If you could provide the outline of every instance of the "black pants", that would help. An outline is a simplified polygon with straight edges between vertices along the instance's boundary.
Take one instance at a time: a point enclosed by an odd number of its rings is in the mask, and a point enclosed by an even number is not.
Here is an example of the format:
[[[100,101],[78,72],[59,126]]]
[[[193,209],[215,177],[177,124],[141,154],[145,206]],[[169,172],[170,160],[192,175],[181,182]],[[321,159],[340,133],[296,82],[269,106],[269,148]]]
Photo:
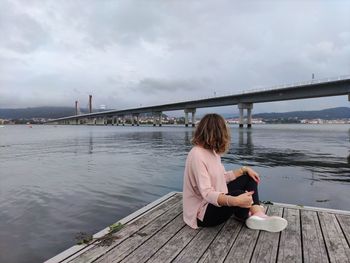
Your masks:
[[[215,226],[220,224],[224,222],[234,214],[237,219],[244,221],[248,216],[249,208],[234,207],[230,207],[226,206],[218,207],[209,203],[204,216],[203,221],[197,219],[198,226],[202,227],[206,227]],[[228,190],[228,195],[235,196],[245,193],[245,191],[255,191],[252,197],[254,204],[260,204],[259,199],[258,193],[257,184],[249,175],[245,174],[232,181],[227,184]]]

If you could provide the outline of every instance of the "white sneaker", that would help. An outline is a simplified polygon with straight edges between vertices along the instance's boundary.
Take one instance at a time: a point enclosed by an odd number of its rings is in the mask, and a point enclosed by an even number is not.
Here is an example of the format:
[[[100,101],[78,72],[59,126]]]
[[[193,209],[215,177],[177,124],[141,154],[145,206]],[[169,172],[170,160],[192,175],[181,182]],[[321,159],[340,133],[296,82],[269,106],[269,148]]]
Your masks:
[[[252,215],[245,222],[247,227],[251,229],[262,230],[264,230],[270,232],[279,232],[283,230],[287,227],[288,223],[286,219],[276,216],[261,217]]]

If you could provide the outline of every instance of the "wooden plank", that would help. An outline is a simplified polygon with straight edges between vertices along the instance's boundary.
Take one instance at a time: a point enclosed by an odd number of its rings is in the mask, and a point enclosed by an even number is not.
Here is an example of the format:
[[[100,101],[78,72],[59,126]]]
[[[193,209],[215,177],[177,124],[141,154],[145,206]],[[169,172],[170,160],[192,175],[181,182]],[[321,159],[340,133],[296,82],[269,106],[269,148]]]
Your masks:
[[[73,258],[69,258],[66,262],[85,263],[92,262],[106,253],[115,247],[126,239],[151,222],[160,216],[167,211],[173,209],[173,207],[181,203],[182,198],[181,195],[176,195],[165,202],[161,204],[151,211],[145,214],[137,220],[127,225],[122,229],[112,236],[118,237],[109,247],[103,246],[99,246],[95,243],[90,246],[88,250],[81,254]]]
[[[302,249],[301,244],[300,221],[300,211],[297,209],[293,209],[285,208],[283,217],[288,221],[288,225],[286,229],[281,232],[280,242],[278,254],[278,258],[277,262],[281,262],[285,263],[292,262],[302,262]]]
[[[156,200],[136,211],[129,215],[121,219],[117,223],[126,224],[131,222],[135,220],[144,214],[150,211],[155,208],[163,202],[167,201],[168,199],[172,198],[176,195],[182,194],[178,192],[171,192]],[[76,257],[86,251],[90,248],[91,243],[87,245],[75,245],[57,255],[52,258],[48,259],[45,263],[53,263],[66,262],[74,257]],[[107,227],[92,236],[94,238],[98,238],[103,236],[109,233],[109,227]]]
[[[138,247],[149,239],[153,237],[156,233],[169,223],[174,220],[175,217],[182,213],[182,202],[178,202],[174,207],[147,225],[139,231],[128,238],[98,259],[94,262],[119,262],[122,260]]]
[[[280,215],[284,205],[284,217],[288,222],[288,226],[282,233],[271,233],[263,231],[250,230],[232,218],[222,225],[212,228],[204,228],[197,230],[192,229],[185,224],[182,219],[182,194],[172,192],[119,221],[126,226],[113,236],[117,239],[108,247],[97,246],[97,241],[87,246],[74,246],[51,259],[46,263],[67,262],[138,262],[151,262],[155,263],[172,262],[250,262],[254,263],[275,262],[329,262],[350,262],[350,211],[335,210],[322,208],[306,207],[284,204],[279,204],[269,207],[268,215]],[[94,239],[104,235],[109,231],[108,227],[94,235]]]
[[[311,263],[316,262],[323,263],[329,262],[326,249],[318,219],[317,212],[305,210],[300,210],[301,215],[302,237],[304,263]]]
[[[134,251],[125,258],[122,262],[125,263],[138,263],[147,261],[150,257],[154,254],[166,243],[178,232],[185,226],[183,219],[183,215],[182,213],[162,229],[144,243]]]
[[[238,262],[240,263],[249,262],[253,252],[255,244],[259,235],[259,231],[251,229],[248,228],[244,225],[239,233],[237,238],[231,249],[228,254],[224,262]]]
[[[318,212],[320,222],[328,253],[329,258],[331,262],[350,262],[350,249],[348,244],[338,223],[335,215],[330,213]]]
[[[350,216],[342,215],[337,215],[337,218],[340,225],[347,240],[348,244],[350,244]]]
[[[203,230],[204,229],[193,229],[187,225],[179,231],[174,237],[159,250],[153,255],[147,263],[168,263],[173,261],[175,257],[179,256],[178,255],[187,245],[199,232]]]
[[[305,210],[315,211],[320,212],[324,212],[338,214],[350,215],[350,211],[344,210],[331,209],[327,208],[315,207],[299,205],[290,204],[282,203],[278,203],[274,202],[274,205],[280,206],[284,208],[300,209]]]
[[[230,249],[232,245],[236,239],[243,225],[242,223],[234,219],[232,216],[226,223],[200,259],[199,262],[223,262]]]
[[[263,231],[261,231],[260,235],[259,235],[257,243],[254,250],[252,258],[251,263],[267,263],[267,262],[271,263],[275,263],[276,262],[280,233],[275,233]],[[283,210],[283,208],[278,206],[270,205],[268,208],[267,215],[272,216],[282,216]]]
[[[205,228],[197,234],[187,246],[181,252],[172,262],[185,263],[190,263],[197,262],[199,258],[200,258],[223,226],[223,224],[213,227]]]

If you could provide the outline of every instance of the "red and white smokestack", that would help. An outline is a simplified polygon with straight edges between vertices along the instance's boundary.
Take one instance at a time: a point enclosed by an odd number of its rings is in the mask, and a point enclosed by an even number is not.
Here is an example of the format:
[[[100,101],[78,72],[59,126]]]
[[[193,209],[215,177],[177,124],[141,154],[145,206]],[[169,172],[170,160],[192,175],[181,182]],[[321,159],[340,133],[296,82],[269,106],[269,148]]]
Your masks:
[[[89,95],[89,113],[92,113],[92,95]]]
[[[75,101],[75,115],[78,115],[78,101]]]

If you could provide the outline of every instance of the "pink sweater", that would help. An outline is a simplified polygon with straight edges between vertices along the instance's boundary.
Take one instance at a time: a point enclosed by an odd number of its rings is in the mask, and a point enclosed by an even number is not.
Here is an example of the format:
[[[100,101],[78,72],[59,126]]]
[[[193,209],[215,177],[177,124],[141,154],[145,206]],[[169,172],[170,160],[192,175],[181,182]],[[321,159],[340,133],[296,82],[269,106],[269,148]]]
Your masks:
[[[219,194],[224,193],[224,194],[228,193],[227,183],[235,179],[233,171],[226,172],[224,167],[221,162],[221,157],[213,151],[208,150],[198,146],[194,146],[189,153],[186,162],[184,174],[183,193],[183,218],[186,224],[193,228],[198,228],[197,219],[203,220],[208,203],[210,203],[216,206],[220,206],[217,202]]]

